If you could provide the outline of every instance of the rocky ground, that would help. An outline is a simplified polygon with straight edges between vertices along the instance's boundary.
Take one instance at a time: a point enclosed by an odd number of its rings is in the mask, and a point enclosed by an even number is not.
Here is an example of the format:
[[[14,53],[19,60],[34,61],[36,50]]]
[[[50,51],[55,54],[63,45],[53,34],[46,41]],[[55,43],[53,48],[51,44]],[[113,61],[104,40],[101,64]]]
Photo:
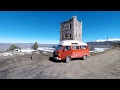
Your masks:
[[[120,49],[118,48],[116,49],[110,49],[103,52],[95,53],[91,53],[91,56],[87,58],[87,60],[74,59],[69,63],[62,62],[58,61],[53,61],[52,57],[52,53],[42,54],[43,53],[31,55],[29,54],[22,55],[8,56],[1,56],[0,59],[0,78],[3,79],[120,79]],[[32,56],[35,58],[31,59],[31,57]]]

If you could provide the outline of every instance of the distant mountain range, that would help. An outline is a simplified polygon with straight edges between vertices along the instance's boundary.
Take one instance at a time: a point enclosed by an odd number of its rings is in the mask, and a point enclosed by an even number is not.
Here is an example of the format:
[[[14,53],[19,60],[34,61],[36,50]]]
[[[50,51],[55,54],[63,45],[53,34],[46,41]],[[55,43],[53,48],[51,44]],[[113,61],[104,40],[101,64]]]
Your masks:
[[[116,41],[120,41],[120,39],[118,38],[114,38],[112,39],[108,39],[109,42],[110,41],[115,42]],[[106,40],[102,39],[98,39],[100,40],[96,40],[92,42],[103,42],[107,41],[107,38]]]
[[[88,46],[91,46],[89,47],[94,46],[96,48],[108,48],[112,46],[114,42],[120,42],[120,39],[116,38],[112,39],[108,39],[108,40],[109,41],[105,40],[102,39],[89,42],[87,42]]]

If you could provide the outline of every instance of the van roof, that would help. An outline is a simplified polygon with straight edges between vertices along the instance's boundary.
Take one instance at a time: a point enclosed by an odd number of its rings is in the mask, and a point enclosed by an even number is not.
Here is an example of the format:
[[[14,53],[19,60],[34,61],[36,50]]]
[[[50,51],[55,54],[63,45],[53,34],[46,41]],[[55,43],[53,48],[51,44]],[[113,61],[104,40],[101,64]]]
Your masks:
[[[75,40],[64,40],[60,42],[59,45],[66,45],[64,46],[69,45],[87,45],[87,43],[80,42]]]

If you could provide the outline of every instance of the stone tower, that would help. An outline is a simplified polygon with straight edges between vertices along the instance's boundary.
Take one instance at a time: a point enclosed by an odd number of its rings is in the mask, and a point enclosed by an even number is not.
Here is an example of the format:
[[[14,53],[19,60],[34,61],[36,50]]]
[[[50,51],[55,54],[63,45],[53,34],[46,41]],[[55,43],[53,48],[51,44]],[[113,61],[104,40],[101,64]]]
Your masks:
[[[81,42],[82,42],[82,21],[78,22],[80,21],[78,21],[76,16],[73,16],[71,19],[61,23],[60,26],[60,41],[65,40],[77,40]]]

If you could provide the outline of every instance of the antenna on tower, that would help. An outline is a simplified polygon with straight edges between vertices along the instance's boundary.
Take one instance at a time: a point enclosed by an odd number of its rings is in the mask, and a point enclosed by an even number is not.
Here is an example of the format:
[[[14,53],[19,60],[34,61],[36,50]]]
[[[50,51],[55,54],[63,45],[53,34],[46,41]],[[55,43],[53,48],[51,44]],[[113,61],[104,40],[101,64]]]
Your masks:
[[[77,15],[77,10],[76,12],[76,17]]]

